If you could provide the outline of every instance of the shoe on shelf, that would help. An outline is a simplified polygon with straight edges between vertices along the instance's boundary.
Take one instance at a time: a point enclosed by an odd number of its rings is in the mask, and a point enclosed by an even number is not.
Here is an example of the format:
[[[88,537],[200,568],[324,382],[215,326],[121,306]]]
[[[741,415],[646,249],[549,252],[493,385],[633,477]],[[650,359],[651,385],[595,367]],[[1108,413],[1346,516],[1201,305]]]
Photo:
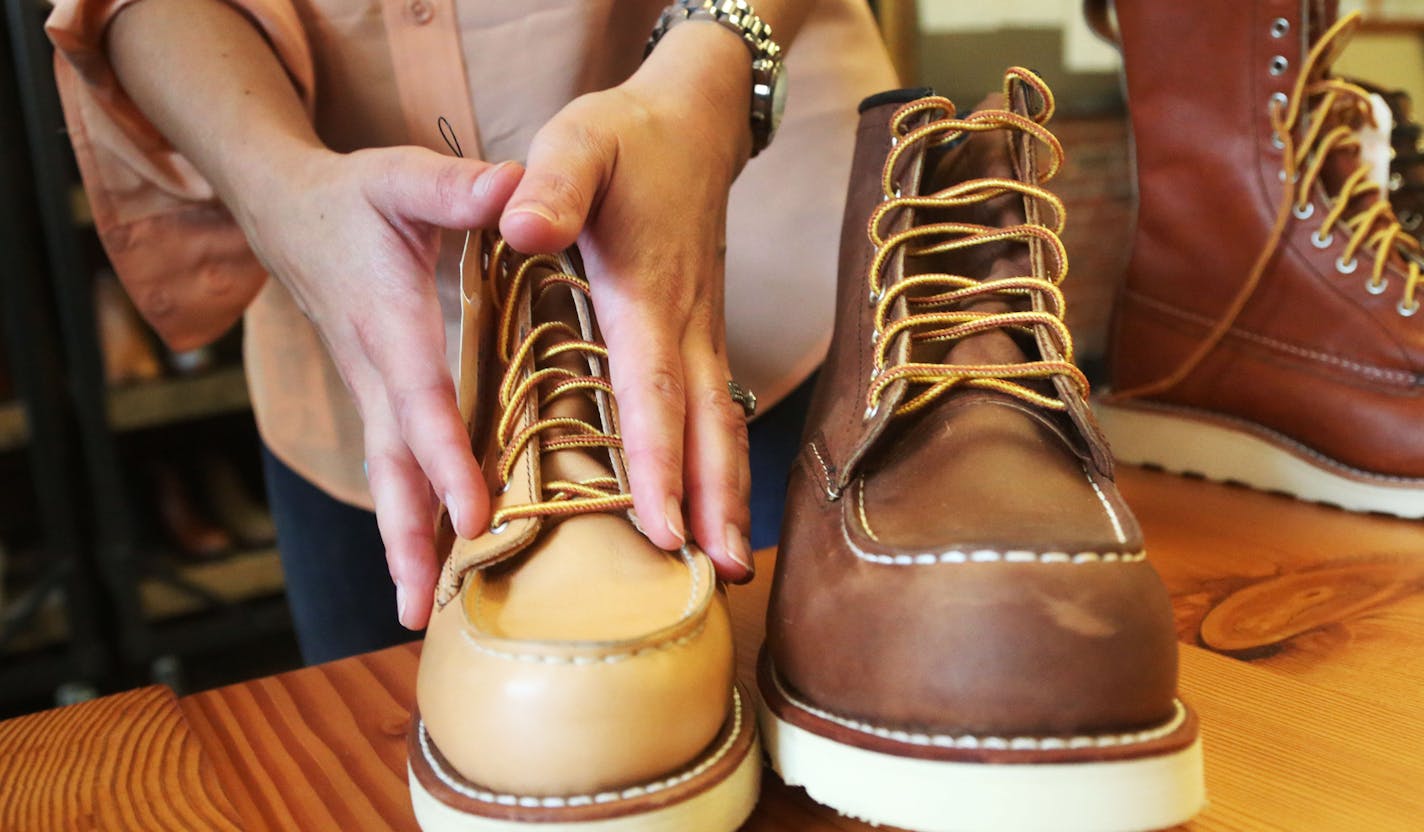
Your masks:
[[[961,118],[952,103],[923,89],[888,92],[863,102],[842,241],[835,336],[818,384],[790,488],[759,673],[762,736],[773,766],[786,782],[845,815],[920,832],[1159,830],[1190,819],[1203,804],[1202,760],[1195,715],[1176,695],[1177,649],[1169,596],[1145,555],[1140,529],[1113,482],[1113,460],[1086,404],[1087,381],[1075,366],[1060,284],[1066,275],[1062,203],[1044,187],[1062,165],[1062,147],[1045,126],[1054,107],[1049,89],[1033,73],[1017,68],[1007,72],[1004,92]]]
[[[118,280],[113,274],[106,271],[96,275],[93,284],[94,310],[106,381],[110,387],[118,387],[159,378],[163,375],[163,367],[156,354],[148,331]]]
[[[494,238],[480,241],[497,322],[486,413],[478,420],[494,513],[490,530],[473,540],[459,539],[442,520],[437,546],[447,554],[420,662],[415,716],[409,740],[410,789],[417,818],[424,832],[554,829],[599,832],[730,832],[744,823],[758,795],[760,764],[752,705],[734,683],[732,638],[726,602],[707,555],[690,545],[670,554],[651,543],[635,525],[607,359],[576,255],[524,257]]]
[[[214,452],[202,455],[198,464],[206,503],[212,515],[231,536],[244,548],[272,547],[276,540],[276,529],[271,513],[262,500],[253,493],[233,460],[223,454]]]
[[[154,459],[148,466],[156,514],[163,531],[181,557],[194,561],[210,561],[223,557],[234,549],[236,544],[232,536],[210,518],[199,504],[190,482],[175,465]]]
[[[1214,0],[1192,4],[1190,25],[1184,25],[1181,4],[1167,0],[1118,0],[1116,38],[1123,54],[1140,197],[1133,252],[1115,313],[1109,357],[1112,390],[1100,400],[1098,414],[1120,460],[1247,485],[1354,510],[1424,518],[1424,323],[1420,241],[1401,226],[1389,203],[1384,173],[1367,162],[1388,154],[1372,151],[1375,106],[1368,91],[1333,74],[1332,65],[1360,24],[1358,13],[1340,19],[1331,0],[1285,3],[1268,0]]]

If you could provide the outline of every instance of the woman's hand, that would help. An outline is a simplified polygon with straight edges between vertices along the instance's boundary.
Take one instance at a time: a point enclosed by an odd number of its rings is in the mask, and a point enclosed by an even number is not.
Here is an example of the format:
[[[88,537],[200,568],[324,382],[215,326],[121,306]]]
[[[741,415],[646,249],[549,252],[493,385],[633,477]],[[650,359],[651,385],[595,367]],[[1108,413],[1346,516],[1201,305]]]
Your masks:
[[[749,155],[750,55],[744,42],[716,22],[686,22],[672,29],[634,76],[620,86],[576,98],[537,133],[530,150],[527,171],[499,221],[502,234],[518,251],[555,252],[577,241],[589,274],[596,313],[610,351],[611,379],[619,400],[622,432],[637,513],[644,530],[655,543],[671,550],[686,542],[683,505],[689,508],[692,534],[727,580],[742,581],[752,577],[748,499],[750,479],[745,418],[728,391],[723,289],[726,215],[730,186]]]
[[[262,263],[288,290],[315,325],[354,397],[363,419],[367,472],[403,625],[417,630],[428,621],[438,569],[433,544],[435,498],[443,500],[460,535],[473,538],[485,530],[489,509],[486,488],[456,408],[452,378],[446,364],[444,328],[434,285],[439,228],[492,227],[523,172],[517,164],[490,165],[411,147],[399,147],[338,154],[323,150],[304,150],[285,162],[274,159],[265,176],[255,177],[236,201],[236,214]]]

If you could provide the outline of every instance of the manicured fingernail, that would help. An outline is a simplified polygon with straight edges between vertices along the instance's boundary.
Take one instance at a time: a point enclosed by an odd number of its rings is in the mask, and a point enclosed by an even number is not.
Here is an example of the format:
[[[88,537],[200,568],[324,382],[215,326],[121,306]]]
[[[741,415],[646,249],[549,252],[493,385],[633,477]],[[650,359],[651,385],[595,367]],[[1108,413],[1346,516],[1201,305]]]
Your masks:
[[[407,595],[405,587],[400,583],[396,583],[396,599],[398,615],[398,619],[402,626],[409,626],[406,622]]]
[[[443,500],[450,518],[452,527],[456,530],[457,535],[460,531],[458,508],[451,494],[447,494]]]
[[[498,177],[500,171],[514,163],[505,161],[488,168],[476,178],[472,190],[474,197],[485,197],[490,193]]]
[[[526,203],[512,208],[507,211],[506,216],[510,216],[523,213],[533,215],[541,218],[551,224],[557,224],[557,218],[545,207],[537,203]]]
[[[745,568],[749,576],[754,573],[754,566],[752,560],[749,542],[738,526],[728,523],[725,530],[724,541],[725,552],[727,556]]]
[[[686,544],[686,535],[683,521],[680,501],[676,497],[668,496],[666,512],[666,523],[668,530],[678,541],[680,546]]]

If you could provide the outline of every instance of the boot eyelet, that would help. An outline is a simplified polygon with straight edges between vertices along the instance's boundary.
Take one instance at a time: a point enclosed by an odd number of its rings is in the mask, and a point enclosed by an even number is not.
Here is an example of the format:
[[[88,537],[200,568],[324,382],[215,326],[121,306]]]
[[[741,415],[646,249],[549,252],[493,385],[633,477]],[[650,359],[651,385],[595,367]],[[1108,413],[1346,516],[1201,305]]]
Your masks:
[[[1284,141],[1278,133],[1273,132],[1271,136],[1270,143],[1273,149],[1278,150],[1284,150],[1286,145]]]
[[[1293,209],[1293,213],[1296,218],[1302,220],[1306,220],[1313,216],[1315,209],[1314,204],[1308,202],[1302,207],[1297,205]]]
[[[882,293],[878,290],[872,289],[868,295],[868,301],[871,306],[875,305],[879,303],[882,297]]]
[[[863,421],[868,421],[874,418],[878,413],[880,408],[878,404],[876,405],[867,407],[863,416]]]
[[[490,534],[495,535],[501,534],[508,529],[508,522],[504,522],[496,525],[492,525],[489,530]]]
[[[1372,278],[1366,282],[1365,287],[1368,292],[1373,295],[1382,295],[1387,289],[1389,282],[1388,278],[1385,278],[1376,283]]]
[[[1277,91],[1270,96],[1268,104],[1268,110],[1275,108],[1283,108],[1287,106],[1289,102],[1287,95],[1283,92]]]
[[[1289,69],[1289,61],[1285,56],[1279,55],[1275,55],[1271,60],[1269,71],[1272,76],[1281,76]]]
[[[1270,28],[1270,33],[1273,38],[1280,39],[1290,32],[1290,24],[1288,20],[1282,17],[1279,17],[1272,21]]]
[[[1388,184],[1390,192],[1397,192],[1403,187],[1403,178],[1401,174],[1397,172],[1390,174]]]
[[[511,487],[511,482],[504,482],[499,488],[496,493],[497,496],[502,496],[506,494],[510,491]]]
[[[881,336],[881,331],[877,328],[872,331],[870,339],[870,343],[873,345],[877,345],[879,343]],[[877,373],[879,368],[876,368]]]
[[[1402,300],[1398,303],[1396,308],[1399,315],[1403,317],[1410,317],[1419,312],[1421,306],[1420,301],[1416,298],[1413,302],[1412,306],[1406,306]]]
[[[1338,272],[1343,275],[1347,275],[1353,273],[1358,268],[1358,260],[1352,257],[1347,263],[1342,256],[1337,259],[1335,264]]]
[[[1424,219],[1424,215],[1416,212],[1402,212],[1399,217],[1401,225],[1406,231],[1413,231],[1419,228]]]
[[[1329,247],[1333,242],[1333,232],[1322,236],[1320,232],[1322,230],[1318,230],[1312,234],[1310,238],[1312,245],[1319,249],[1324,249]]]

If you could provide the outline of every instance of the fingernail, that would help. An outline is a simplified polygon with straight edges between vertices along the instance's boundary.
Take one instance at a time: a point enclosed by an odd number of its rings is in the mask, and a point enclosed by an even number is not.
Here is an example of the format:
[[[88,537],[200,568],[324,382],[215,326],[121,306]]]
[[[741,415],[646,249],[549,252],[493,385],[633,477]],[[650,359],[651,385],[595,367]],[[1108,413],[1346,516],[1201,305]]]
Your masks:
[[[557,224],[557,218],[545,207],[537,203],[527,203],[509,209],[506,213],[506,217],[522,213],[530,214],[539,217],[552,224]]]
[[[409,626],[406,622],[406,618],[407,596],[405,587],[400,583],[396,583],[396,599],[398,615],[398,619],[402,626]]]
[[[746,569],[749,577],[754,573],[754,566],[752,560],[749,542],[738,526],[729,523],[726,527],[724,535],[724,545],[726,555]]]
[[[666,512],[666,523],[668,530],[678,541],[680,545],[685,545],[686,541],[685,528],[683,524],[682,514],[680,501],[675,496],[668,496]]]
[[[513,163],[505,160],[487,169],[476,178],[472,190],[473,195],[477,197],[485,197],[490,193],[501,170]]]
[[[450,518],[452,527],[456,530],[457,535],[460,531],[458,508],[451,494],[447,494],[444,499],[445,505]]]

